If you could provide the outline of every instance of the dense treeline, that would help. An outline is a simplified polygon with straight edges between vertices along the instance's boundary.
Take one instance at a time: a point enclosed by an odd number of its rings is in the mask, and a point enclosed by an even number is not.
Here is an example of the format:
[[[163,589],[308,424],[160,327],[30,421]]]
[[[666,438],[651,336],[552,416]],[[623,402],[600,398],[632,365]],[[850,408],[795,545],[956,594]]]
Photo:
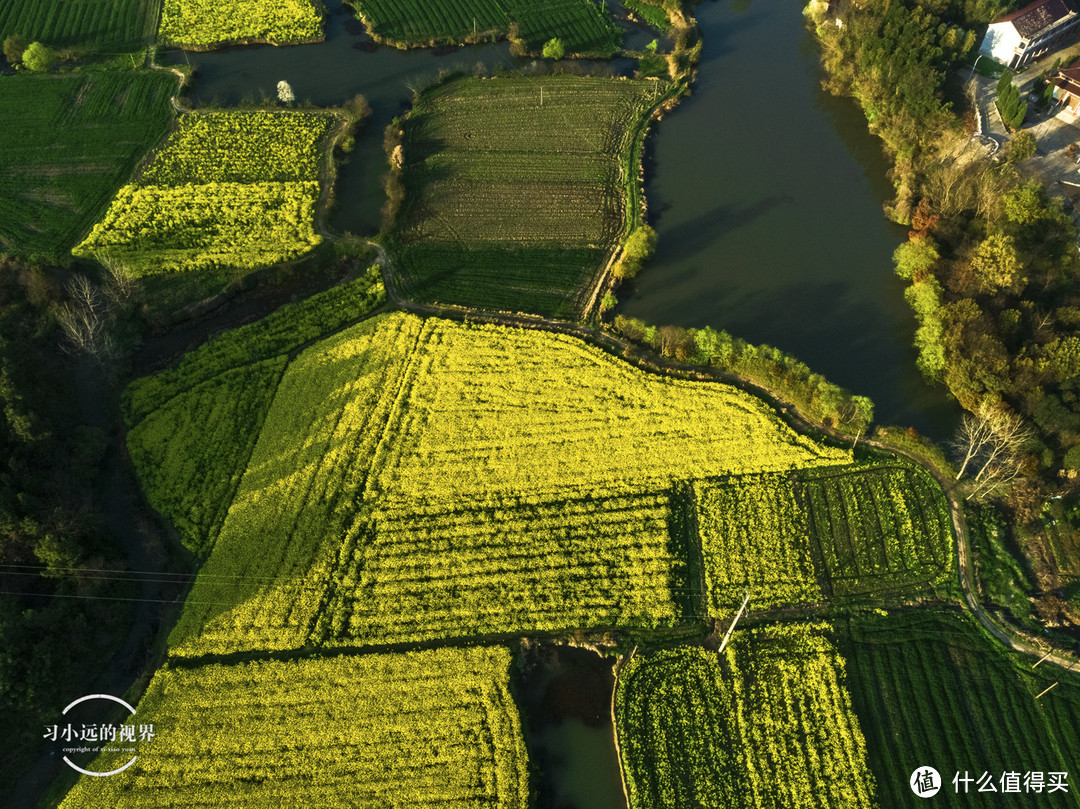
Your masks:
[[[1018,523],[1035,523],[1051,495],[1071,492],[1080,467],[1080,295],[1076,228],[1061,202],[1051,198],[1041,183],[1026,181],[1018,163],[1032,154],[1033,138],[1028,132],[1017,135],[999,160],[991,161],[981,143],[969,139],[946,95],[946,76],[972,54],[982,25],[1016,5],[999,2],[937,2],[835,5],[826,18],[823,8],[809,7],[823,47],[828,89],[855,97],[896,162],[893,177],[898,193],[890,211],[893,218],[911,227],[910,238],[895,253],[896,272],[912,284],[905,293],[919,323],[916,338],[920,368],[928,379],[944,384],[970,414],[962,439],[973,452],[966,467],[968,496],[1002,498]],[[1056,587],[1053,576],[1040,582],[1044,591]]]
[[[709,327],[694,329],[675,326],[654,326],[636,318],[616,314],[613,320],[614,329],[629,339],[648,346],[663,356],[677,361],[723,369],[774,392],[779,396],[790,401],[805,418],[854,434],[863,432],[873,420],[873,403],[869,398],[853,394],[814,372],[806,364],[770,345],[756,345]]]
[[[93,481],[106,444],[103,433],[81,422],[72,390],[72,368],[62,352],[48,309],[61,298],[60,288],[41,270],[0,256],[0,715],[4,716],[9,741],[0,762],[0,788],[23,769],[46,716],[55,715],[78,689],[81,678],[98,672],[87,670],[109,647],[109,634],[118,631],[128,611],[116,602],[97,600],[95,596],[130,596],[87,571],[120,566],[101,534],[93,496]]]

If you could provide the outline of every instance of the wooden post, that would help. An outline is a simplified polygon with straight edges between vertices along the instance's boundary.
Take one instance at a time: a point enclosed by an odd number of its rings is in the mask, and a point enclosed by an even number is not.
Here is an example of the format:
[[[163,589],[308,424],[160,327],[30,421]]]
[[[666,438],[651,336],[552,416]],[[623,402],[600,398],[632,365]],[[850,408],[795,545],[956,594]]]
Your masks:
[[[748,602],[750,595],[749,591],[748,591],[740,608],[730,626],[718,651],[718,655],[722,653],[732,633]]]
[[[1059,684],[1060,683],[1056,682],[1047,688],[1035,697],[1036,701],[1040,698]]]
[[[1044,661],[1051,656],[1052,652],[1048,652],[1034,664],[1033,663],[1032,669],[1036,668],[1040,664]]]

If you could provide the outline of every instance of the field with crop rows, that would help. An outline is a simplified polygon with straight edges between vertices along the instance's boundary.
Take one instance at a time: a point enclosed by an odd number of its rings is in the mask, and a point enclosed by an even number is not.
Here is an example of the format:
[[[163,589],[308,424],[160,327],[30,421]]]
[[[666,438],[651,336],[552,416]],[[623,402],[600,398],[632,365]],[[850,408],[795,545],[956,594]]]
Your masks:
[[[1080,748],[1080,679],[1046,663],[1032,671],[1030,658],[1010,655],[982,633],[970,616],[957,612],[911,610],[854,618],[841,632],[839,645],[847,660],[848,683],[856,711],[866,732],[869,761],[882,796],[889,796],[888,807],[918,807],[926,804],[909,789],[908,779],[917,766],[933,766],[943,774],[950,807],[1080,807],[1080,794],[1075,787],[1076,755]],[[1002,773],[1070,772],[1070,793],[979,794],[974,783],[969,794],[954,794],[952,775],[966,770],[976,779],[986,772],[993,773],[993,784],[1000,793]],[[1034,697],[1055,682],[1060,684],[1037,701]]]
[[[320,191],[318,179],[320,156],[334,118],[312,113],[220,112],[186,115],[162,149],[158,151],[136,181],[120,189],[105,215],[73,253],[124,263],[135,275],[227,268],[254,269],[297,258],[322,241],[314,230],[315,209]]]
[[[320,41],[323,37],[321,4],[308,0],[277,0],[269,3],[258,0],[163,0],[159,37],[163,43],[202,49],[212,48],[218,45],[241,42],[267,42],[281,44]]]
[[[507,633],[562,631],[588,627],[659,628],[689,623],[695,620],[687,594],[693,585],[686,573],[687,535],[672,536],[673,511],[667,493],[641,493],[632,495],[568,499],[531,504],[528,497],[508,499],[495,505],[459,501],[450,506],[420,507],[405,502],[394,508],[385,503],[343,550],[335,587],[323,620],[326,639],[349,643],[384,643]]]
[[[885,467],[855,471],[837,470],[835,474],[804,473],[799,475],[797,490],[809,515],[813,541],[811,547],[827,595],[846,595],[884,591],[905,585],[941,581],[951,573],[951,520],[943,492],[930,475],[921,469],[903,466]]]
[[[188,656],[253,648],[289,648],[313,641],[375,643],[387,638],[414,639],[587,626],[662,627],[700,619],[701,604],[690,604],[688,511],[670,498],[673,484],[688,477],[846,463],[851,455],[795,434],[761,401],[727,386],[677,381],[649,375],[575,339],[543,332],[465,325],[399,313],[368,320],[308,348],[286,367],[210,556],[172,638],[175,653]],[[153,434],[163,448],[142,450],[157,463],[175,453],[174,467],[188,469],[183,450],[161,430]],[[127,399],[144,411],[162,399],[149,380]],[[148,486],[158,485],[155,470],[140,471]],[[182,412],[170,408],[169,419],[182,424]]]
[[[554,37],[560,38],[568,55],[585,54],[608,57],[617,53],[620,42],[620,33],[611,20],[610,11],[594,0],[433,0],[357,0],[354,4],[370,30],[377,38],[397,44],[420,45],[461,42],[468,38],[505,37],[515,22],[528,50],[538,53],[546,41]]]
[[[365,321],[307,349],[289,364],[282,378],[210,558],[195,583],[171,640],[177,654],[190,655],[250,648],[293,648],[307,643],[320,613],[341,545],[354,526],[371,459],[382,436],[389,411],[422,327],[419,319],[401,314]]]
[[[629,12],[633,13],[639,20],[643,21],[661,32],[667,32],[670,28],[670,22],[667,13],[660,4],[660,0],[656,0],[655,4],[649,0],[622,0],[623,7]]]
[[[826,596],[878,593],[943,581],[951,574],[951,523],[942,491],[928,474],[916,468],[877,464],[836,469],[732,478],[698,486],[699,518],[710,603],[714,615],[736,608],[749,588],[755,610],[782,604],[822,601]]]
[[[256,323],[227,332],[186,355],[177,367],[134,381],[125,391],[123,405],[128,426],[127,448],[142,476],[144,489],[152,506],[171,521],[186,546],[198,555],[206,555],[214,543],[239,482],[288,359],[288,353],[308,341],[331,332],[380,304],[386,298],[377,269],[360,280],[312,296],[300,303],[288,305]]]
[[[607,259],[610,251],[598,248],[520,247],[477,244],[466,246],[449,242],[419,242],[411,243],[397,254],[393,269],[406,294],[417,299],[437,302],[462,303],[471,300],[482,301],[485,308],[498,311],[521,311],[568,319],[577,317],[581,285],[588,283]]]
[[[172,114],[169,100],[177,85],[176,77],[160,72],[125,71],[76,75],[0,77],[0,106],[5,111],[0,120],[0,251],[43,255],[57,260],[62,259],[102,212],[111,197],[130,174],[138,161],[165,133]]]
[[[52,47],[66,47],[82,45],[138,48],[152,41],[160,0],[29,0],[6,0],[0,6],[0,41],[11,35],[19,36],[28,42],[41,41]]]
[[[825,447],[793,431],[762,401],[726,385],[697,383],[646,373],[575,338],[552,333],[493,326],[469,326],[433,319],[427,321],[413,370],[404,381],[387,433],[394,439],[383,444],[375,460],[369,489],[378,496],[423,500],[497,497],[527,492],[537,498],[575,488],[588,492],[668,486],[675,480],[729,473],[787,470],[811,465],[844,463],[851,457],[847,451]]]
[[[818,809],[857,809],[876,806],[874,783],[868,767],[866,745],[845,684],[844,662],[830,640],[828,625],[811,624],[738,631],[722,656],[698,647],[686,647],[634,657],[619,676],[615,706],[622,760],[632,809],[665,809],[694,806],[706,809]]]
[[[406,195],[394,236],[399,258],[394,267],[402,293],[418,300],[571,317],[580,311],[599,271],[639,212],[628,209],[628,186],[639,181],[633,156],[659,88],[655,82],[551,75],[543,78],[460,79],[445,83],[422,95],[404,124],[404,179]]]
[[[178,120],[176,129],[138,178],[140,184],[168,186],[201,182],[298,182],[317,178],[325,139],[335,120],[329,116],[300,112],[245,111],[241,112],[214,112],[185,115]]]
[[[413,807],[420,809],[451,806],[466,809],[527,809],[529,802],[528,760],[518,712],[509,690],[510,651],[502,648],[436,649],[398,654],[254,662],[159,670],[131,721],[153,725],[154,739],[137,744],[138,760],[127,770],[111,777],[83,777],[61,805],[64,809],[181,806]],[[92,766],[98,773],[123,765],[131,753],[103,754]]]

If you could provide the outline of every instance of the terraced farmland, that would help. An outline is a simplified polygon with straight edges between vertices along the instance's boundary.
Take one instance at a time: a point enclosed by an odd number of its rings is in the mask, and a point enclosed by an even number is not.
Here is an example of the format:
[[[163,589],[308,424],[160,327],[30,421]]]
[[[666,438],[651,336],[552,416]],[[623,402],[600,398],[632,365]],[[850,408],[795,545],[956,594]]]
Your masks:
[[[256,0],[163,0],[159,38],[165,43],[203,50],[225,44],[259,42],[286,44],[320,41],[323,37],[321,4],[310,0],[277,0],[271,4]]]
[[[54,260],[62,260],[103,211],[110,198],[131,173],[138,161],[166,132],[173,113],[168,100],[176,88],[176,78],[165,73],[124,71],[52,76],[9,76],[0,81],[0,103],[5,111],[0,129],[0,251],[42,255]]]
[[[747,589],[753,589],[753,608],[821,601],[827,598],[883,593],[944,582],[953,573],[951,522],[942,490],[925,471],[913,467],[882,464],[859,467],[735,478],[699,487],[700,520],[707,581],[713,614],[722,614],[738,605]]]
[[[315,209],[321,188],[318,181],[320,154],[335,119],[327,115],[308,113],[227,112],[185,115],[176,131],[135,182],[120,189],[102,220],[72,252],[124,264],[135,275],[204,270],[254,269],[297,258],[322,241],[314,230]]]
[[[417,300],[570,317],[580,314],[609,255],[638,219],[638,154],[650,111],[665,89],[656,82],[561,76],[537,78],[461,79],[445,83],[422,95],[404,124],[403,147],[405,198],[393,236],[398,255],[394,269],[402,293]]]
[[[585,54],[604,57],[612,56],[619,48],[620,34],[611,19],[610,13],[594,0],[433,0],[355,0],[358,13],[372,34],[378,40],[404,46],[430,45],[506,37],[513,26],[528,50],[538,53],[546,40],[557,37],[565,44],[567,54]]]
[[[621,674],[615,697],[615,713],[631,809],[664,809],[687,806],[722,809],[799,809],[803,807],[850,809],[877,806],[876,789],[867,764],[866,744],[845,685],[844,662],[831,642],[827,624],[779,626],[737,633],[722,657],[698,647],[687,647],[634,657]]]
[[[758,400],[728,387],[653,377],[570,337],[501,327],[478,327],[396,313],[366,321],[308,348],[285,368],[207,563],[173,636],[174,652],[187,656],[259,648],[291,648],[311,641],[359,643],[592,626],[663,627],[699,620],[701,607],[690,603],[687,564],[690,551],[685,509],[670,501],[673,483],[688,477],[844,463],[850,455],[795,434]],[[173,468],[189,468],[164,426],[155,432],[160,450],[141,439],[144,458],[175,455]],[[143,471],[144,484],[159,486],[156,468]],[[183,423],[182,402],[167,412],[173,423]]]
[[[403,654],[256,662],[159,671],[138,706],[135,721],[153,726],[155,738],[138,746],[138,761],[122,773],[105,778],[83,777],[60,805],[66,809],[86,807],[233,806],[268,805],[318,807],[364,806],[459,807],[470,809],[528,809],[528,760],[517,710],[509,690],[510,653],[504,648],[437,649]],[[103,754],[92,766],[100,773],[123,765],[131,753]]]
[[[46,0],[6,0],[0,7],[0,41],[12,35],[22,37],[26,42],[41,41],[53,47],[66,47],[82,45],[138,48],[152,41],[160,0]]]

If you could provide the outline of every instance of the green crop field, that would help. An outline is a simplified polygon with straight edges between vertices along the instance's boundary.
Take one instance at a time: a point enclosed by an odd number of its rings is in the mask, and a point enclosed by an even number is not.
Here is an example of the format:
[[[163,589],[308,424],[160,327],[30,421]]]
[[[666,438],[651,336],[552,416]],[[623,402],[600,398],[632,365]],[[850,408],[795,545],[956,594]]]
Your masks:
[[[13,35],[22,37],[26,42],[41,41],[52,47],[66,47],[82,45],[138,48],[153,40],[160,0],[43,0],[6,0],[0,6],[0,40]]]
[[[135,182],[120,189],[102,220],[72,252],[123,264],[135,275],[227,268],[254,269],[297,258],[322,241],[314,231],[315,209],[320,191],[318,179],[321,154],[334,118],[314,113],[222,112],[184,115],[174,133]]]
[[[919,807],[927,804],[910,790],[908,780],[917,767],[932,766],[941,772],[950,807],[1078,807],[1080,794],[1075,787],[1076,756],[1080,748],[1080,679],[1046,663],[1033,671],[1030,658],[1010,654],[980,631],[971,617],[957,612],[911,610],[882,616],[873,615],[854,618],[840,636],[840,646],[847,660],[848,682],[854,705],[867,736],[868,757],[885,807]],[[967,795],[954,793],[953,775],[966,771],[976,780],[989,771],[996,791],[1002,792],[1001,775],[1010,772],[1019,773],[1021,795],[980,794],[975,782]],[[1024,792],[1023,778],[1031,771],[1046,774],[1053,771],[1070,773],[1070,792]],[[1057,681],[1059,685],[1036,701],[1035,696]]]
[[[228,512],[172,639],[175,653],[187,656],[255,648],[291,648],[311,642],[356,643],[603,626],[654,628],[700,620],[702,606],[691,597],[688,510],[671,491],[677,481],[729,473],[847,463],[851,455],[795,434],[761,401],[725,385],[685,382],[647,374],[571,337],[502,327],[469,326],[395,313],[365,321],[309,347],[289,363],[281,377],[230,505],[220,497],[233,486],[234,463],[215,468],[214,449],[183,450],[182,425],[206,420],[205,411],[186,413],[187,401],[195,405],[206,375],[183,382],[184,368],[160,383],[149,379],[128,395],[129,409],[151,424],[132,453],[153,502],[172,501],[160,470],[173,468],[181,478],[202,463],[214,472],[214,509],[187,519],[212,539],[218,515]],[[181,501],[167,513],[192,514],[204,489],[195,488],[192,502]],[[182,401],[156,392],[173,387],[193,391]],[[154,421],[157,409],[166,409],[165,424]]]
[[[911,466],[875,465],[780,475],[754,475],[701,486],[698,494],[704,561],[712,611],[718,615],[738,605],[749,588],[755,609],[784,604],[821,601],[834,596],[887,593],[898,589],[944,582],[953,573],[951,520],[942,490],[925,471]]]
[[[323,37],[321,4],[312,0],[277,0],[269,4],[255,0],[163,0],[159,37],[164,43],[206,50],[224,44],[247,42],[265,42],[285,44],[320,41]]]
[[[549,38],[560,38],[569,54],[585,54],[606,57],[614,55],[619,49],[620,33],[600,3],[593,0],[357,0],[354,4],[371,33],[380,40],[402,45],[431,45],[507,35],[512,24],[516,24],[519,36],[530,51],[538,52]]]
[[[517,708],[509,691],[510,652],[502,648],[470,648],[378,655],[208,665],[191,669],[163,669],[156,674],[131,721],[153,727],[154,739],[137,744],[137,762],[120,774],[107,777],[82,777],[61,805],[64,809],[179,806],[412,807],[419,809],[528,809],[528,760]],[[131,753],[105,753],[91,767],[102,773],[125,764]]]
[[[671,25],[667,13],[661,4],[661,0],[622,0],[622,5],[627,11],[632,13],[639,19],[662,32],[668,31]]]
[[[403,125],[403,178],[406,195],[394,234],[397,256],[393,270],[403,294],[421,301],[521,311],[561,317],[577,317],[587,302],[596,279],[617,244],[637,220],[637,152],[655,99],[665,90],[654,82],[565,76],[537,78],[459,79],[438,86],[420,97]]]
[[[0,125],[0,251],[43,255],[56,261],[63,258],[100,215],[117,188],[128,178],[138,161],[164,135],[172,115],[169,99],[177,87],[176,77],[160,72],[127,71],[61,76],[0,76],[0,105],[5,110]]]
[[[289,305],[258,322],[223,334],[185,356],[177,367],[133,382],[124,393],[128,451],[143,475],[144,486],[152,506],[171,520],[187,548],[204,556],[213,545],[244,470],[291,351],[358,318],[382,302],[386,296],[377,270],[358,281],[320,293],[298,304]]]
[[[631,809],[664,809],[693,806],[705,809],[798,809],[802,808],[853,809],[877,806],[874,783],[867,764],[867,746],[845,684],[844,662],[829,639],[827,624],[781,626],[737,632],[722,656],[693,646],[634,657],[620,675],[615,698],[615,712],[621,753]]]

